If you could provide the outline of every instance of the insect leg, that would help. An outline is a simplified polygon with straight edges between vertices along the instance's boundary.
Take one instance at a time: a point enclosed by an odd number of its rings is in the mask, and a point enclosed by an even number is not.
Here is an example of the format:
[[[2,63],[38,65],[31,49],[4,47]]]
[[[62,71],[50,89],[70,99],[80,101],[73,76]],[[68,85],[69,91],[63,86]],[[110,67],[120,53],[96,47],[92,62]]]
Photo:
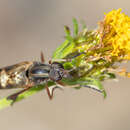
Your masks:
[[[53,61],[49,60],[49,64],[52,64],[52,62]]]
[[[57,81],[56,83],[62,86],[66,86],[65,85],[62,81]]]
[[[52,94],[50,91],[47,84],[46,84],[45,88],[46,88],[47,93],[50,100],[53,98],[53,93],[55,88],[52,89]]]
[[[59,88],[60,90],[61,88],[57,86],[53,88],[52,87],[52,92],[50,92],[49,88],[47,84],[47,82],[45,87],[48,95],[48,96],[50,100],[53,98],[55,89]]]
[[[26,88],[18,92],[11,95],[7,97],[7,100],[12,100],[14,101],[10,104],[13,105],[14,104],[16,100],[19,95],[20,94],[28,90],[29,89],[31,88],[29,87]]]
[[[45,61],[44,55],[42,51],[41,52],[41,62],[44,63]]]
[[[75,54],[72,56],[68,56],[67,60],[68,59],[73,59],[83,54],[87,54],[84,52],[80,52],[82,53]]]
[[[49,61],[49,63],[54,62],[71,62],[72,60],[73,59],[83,54],[87,54],[85,52],[81,52],[81,53],[76,54],[72,56],[68,56],[67,58],[59,59],[54,59],[51,61]]]

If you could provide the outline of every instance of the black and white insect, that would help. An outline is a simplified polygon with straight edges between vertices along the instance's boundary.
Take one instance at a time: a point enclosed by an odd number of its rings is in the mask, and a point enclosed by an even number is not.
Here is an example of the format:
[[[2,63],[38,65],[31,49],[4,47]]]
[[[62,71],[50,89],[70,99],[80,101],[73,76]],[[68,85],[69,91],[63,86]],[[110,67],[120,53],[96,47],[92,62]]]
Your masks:
[[[14,101],[14,103],[18,95],[26,91],[32,87],[38,85],[45,84],[45,87],[47,91],[47,93],[50,99],[52,99],[53,95],[53,92],[56,87],[55,86],[52,90],[52,92],[51,94],[47,84],[48,81],[51,80],[57,83],[58,84],[63,85],[63,83],[61,81],[62,78],[66,78],[70,75],[69,74],[64,68],[62,64],[58,62],[54,62],[47,64],[44,63],[44,57],[42,52],[41,54],[41,62],[36,62],[38,61],[31,62],[27,61],[16,64],[11,66],[5,67],[0,69],[0,89],[7,89],[18,88],[22,88],[24,89],[20,91],[16,93],[15,93],[8,97],[8,99],[10,99]]]

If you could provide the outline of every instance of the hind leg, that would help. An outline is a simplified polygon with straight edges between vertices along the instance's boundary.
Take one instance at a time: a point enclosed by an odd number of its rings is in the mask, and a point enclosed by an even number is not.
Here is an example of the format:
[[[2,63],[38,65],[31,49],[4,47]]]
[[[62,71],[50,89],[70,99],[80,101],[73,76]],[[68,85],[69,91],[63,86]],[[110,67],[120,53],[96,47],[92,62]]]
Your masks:
[[[7,100],[12,100],[11,106],[12,105],[16,102],[17,97],[24,92],[30,89],[31,87],[30,86],[18,92],[11,95],[7,97]]]

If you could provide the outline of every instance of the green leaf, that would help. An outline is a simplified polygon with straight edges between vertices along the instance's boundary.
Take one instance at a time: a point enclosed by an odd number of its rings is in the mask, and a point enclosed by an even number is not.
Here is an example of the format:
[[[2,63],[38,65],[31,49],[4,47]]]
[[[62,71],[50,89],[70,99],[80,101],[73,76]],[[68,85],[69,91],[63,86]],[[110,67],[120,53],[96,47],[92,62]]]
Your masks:
[[[16,100],[16,102],[20,101],[27,98],[32,95],[35,94],[40,91],[44,89],[45,87],[45,85],[38,85],[40,86],[35,86],[26,91],[18,96]],[[13,101],[13,100],[6,99],[8,98],[6,97],[2,99],[0,99],[0,110],[8,107],[11,106],[11,105]],[[55,85],[55,83],[50,81],[49,80],[48,85],[49,87],[53,85]]]
[[[20,101],[36,93],[40,91],[44,88],[44,86],[40,86],[38,87],[34,87],[25,92],[21,94],[17,97],[16,102]],[[11,106],[11,105],[13,101],[8,99],[7,98],[6,96],[5,98],[1,99],[0,100],[0,109],[3,109],[7,107]]]
[[[64,29],[66,36],[71,36],[70,30],[68,26],[64,26]]]
[[[73,64],[70,62],[66,62],[63,64],[64,68],[64,69],[68,70],[73,68]]]
[[[105,99],[107,95],[103,86],[99,80],[92,78],[87,77],[80,80],[82,81],[78,81],[81,83],[79,84],[85,86],[86,85],[91,87],[91,88],[99,91],[102,92],[102,93]]]
[[[65,40],[65,42],[59,46],[53,54],[52,58],[55,59],[61,59],[65,58],[68,54],[72,52],[73,48],[75,47],[75,43],[73,42],[71,42],[67,40]]]
[[[81,21],[82,29],[82,30],[86,30],[87,28],[87,27],[84,20]]]
[[[61,44],[54,52],[52,58],[54,59],[58,59],[63,58],[62,54],[61,54],[64,49],[65,48],[69,45],[69,41],[67,40],[65,40],[64,43]]]
[[[100,81],[99,80],[88,77],[84,77],[86,78],[81,78],[75,79],[77,78],[73,79],[63,79],[62,81],[66,84],[71,86],[72,85],[78,85],[82,87],[86,87],[91,88],[102,93],[105,99],[107,95],[105,90]]]
[[[72,36],[71,35],[70,30],[68,26],[64,26],[65,34],[66,34],[65,38],[70,42],[73,42],[74,40]]]
[[[74,36],[75,38],[78,34],[78,23],[76,19],[74,17],[73,20],[73,25],[74,29],[73,34],[74,32]]]
[[[116,77],[117,76],[113,73],[108,73],[106,74],[109,79],[115,79]]]
[[[67,85],[71,85],[69,86],[74,85],[79,85],[78,80],[79,79],[74,78],[72,79],[62,79],[62,82],[66,84]]]

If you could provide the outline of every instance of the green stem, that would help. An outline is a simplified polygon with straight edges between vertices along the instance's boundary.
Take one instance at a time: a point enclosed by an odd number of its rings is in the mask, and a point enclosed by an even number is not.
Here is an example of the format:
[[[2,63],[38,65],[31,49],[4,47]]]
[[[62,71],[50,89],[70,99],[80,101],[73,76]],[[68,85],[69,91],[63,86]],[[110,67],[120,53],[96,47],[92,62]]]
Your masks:
[[[44,90],[44,86],[43,85],[41,86],[31,88],[27,91],[21,94],[17,97],[16,102],[20,101],[38,92],[42,90],[43,88]],[[0,110],[5,108],[11,106],[11,105],[13,101],[8,99],[7,98],[7,97],[2,98],[4,99],[0,99]]]
[[[40,86],[35,86],[24,92],[17,97],[16,102],[17,102],[29,97],[30,96],[44,89],[45,87],[45,85],[38,85]],[[5,98],[0,99],[0,110],[8,107],[11,106],[11,105],[13,101],[14,100],[10,100],[6,98],[8,97],[3,97]],[[48,85],[49,87],[55,85],[55,83],[50,81],[49,80]]]

